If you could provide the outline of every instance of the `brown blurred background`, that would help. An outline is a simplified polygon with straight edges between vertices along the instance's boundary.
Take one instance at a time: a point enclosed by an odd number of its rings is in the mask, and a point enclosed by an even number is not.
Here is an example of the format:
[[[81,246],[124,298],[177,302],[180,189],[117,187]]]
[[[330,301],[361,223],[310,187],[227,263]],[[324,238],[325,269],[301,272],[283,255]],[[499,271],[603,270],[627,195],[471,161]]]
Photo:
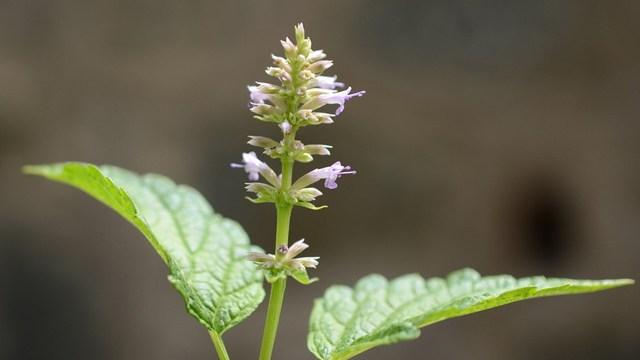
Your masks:
[[[639,277],[640,152],[640,2],[626,1],[313,1],[159,1],[1,0],[0,11],[0,359],[212,359],[216,356],[204,330],[184,312],[182,301],[166,279],[165,267],[140,234],[109,210],[75,190],[19,174],[22,164],[75,160],[114,164],[141,172],[158,172],[200,189],[220,213],[243,222],[253,241],[267,248],[272,243],[274,214],[270,206],[255,206],[243,200],[243,173],[230,170],[228,164],[239,159],[248,134],[277,136],[276,128],[251,120],[245,86],[255,80],[268,80],[262,70],[296,22],[303,21],[317,48],[325,49],[337,65],[331,70],[356,89],[367,89],[366,97],[351,101],[335,125],[303,130],[302,139],[335,145],[334,157],[314,163],[320,167],[339,159],[360,171],[320,200],[331,207],[323,212],[295,211],[292,237],[306,237],[323,262],[316,273],[322,281],[309,287],[289,286],[276,359],[312,359],[304,344],[311,303],[332,283],[350,284],[372,271],[392,276],[414,271],[431,277],[468,265],[484,273],[541,274],[576,277]],[[538,300],[447,322],[425,329],[420,340],[370,351],[362,359],[640,359],[638,286],[594,295]],[[225,336],[234,359],[256,359],[265,307]]]

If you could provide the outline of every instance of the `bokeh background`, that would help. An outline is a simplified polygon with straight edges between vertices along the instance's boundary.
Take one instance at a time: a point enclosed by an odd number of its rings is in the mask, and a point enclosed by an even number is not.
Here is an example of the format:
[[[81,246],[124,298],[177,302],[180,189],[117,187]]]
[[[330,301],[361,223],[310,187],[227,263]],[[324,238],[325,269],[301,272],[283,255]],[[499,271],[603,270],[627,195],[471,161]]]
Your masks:
[[[256,244],[271,247],[274,213],[269,206],[255,206],[243,200],[243,173],[230,170],[228,164],[239,159],[248,134],[277,135],[277,129],[251,119],[245,85],[268,77],[262,71],[296,22],[303,21],[317,48],[324,48],[336,64],[332,72],[356,89],[367,89],[366,97],[351,101],[335,125],[303,130],[304,140],[335,145],[334,158],[318,160],[318,167],[339,159],[360,171],[320,200],[331,207],[323,212],[295,211],[292,236],[306,238],[323,261],[316,274],[322,281],[309,287],[289,286],[276,353],[276,359],[312,359],[304,344],[311,303],[332,283],[350,284],[374,271],[391,277],[410,272],[436,276],[469,265],[484,273],[542,274],[583,278],[640,277],[640,191],[640,2],[583,0],[567,1],[259,1],[1,0],[0,9],[0,359],[211,359],[216,356],[205,331],[185,313],[181,299],[167,281],[165,267],[140,234],[109,210],[76,190],[19,174],[22,164],[75,160],[114,164],[141,172],[158,172],[200,189],[220,213],[242,222]],[[435,325],[424,330],[420,340],[367,352],[362,359],[640,359],[638,286],[588,296],[535,300]],[[256,359],[265,306],[225,337],[234,359]]]

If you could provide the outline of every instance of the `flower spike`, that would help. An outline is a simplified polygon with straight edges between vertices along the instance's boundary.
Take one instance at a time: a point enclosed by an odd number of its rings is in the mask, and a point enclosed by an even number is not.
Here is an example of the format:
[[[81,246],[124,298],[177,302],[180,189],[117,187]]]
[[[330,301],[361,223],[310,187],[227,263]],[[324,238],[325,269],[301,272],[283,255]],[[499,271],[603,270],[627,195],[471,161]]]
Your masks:
[[[338,80],[336,75],[324,73],[333,68],[334,63],[322,49],[312,49],[311,40],[307,37],[303,24],[295,25],[293,38],[286,37],[281,43],[284,54],[271,54],[271,63],[264,72],[275,79],[275,83],[259,82],[247,86],[250,100],[250,110],[258,120],[276,124],[279,128],[282,135],[282,141],[260,136],[251,136],[248,144],[262,148],[265,155],[282,162],[282,174],[278,175],[252,152],[243,154],[243,163],[231,165],[236,168],[243,168],[251,182],[247,184],[246,190],[255,194],[255,198],[248,199],[255,203],[271,202],[279,206],[299,206],[314,210],[325,208],[313,204],[317,197],[322,195],[322,191],[308,186],[323,179],[325,189],[334,189],[338,187],[337,181],[341,176],[356,173],[351,167],[335,162],[330,166],[313,170],[297,180],[292,179],[292,164],[313,162],[315,156],[330,156],[330,145],[311,144],[306,145],[296,138],[297,132],[304,127],[333,124],[336,117],[344,111],[346,102],[354,98],[363,96],[365,91],[354,91]],[[338,105],[334,111],[321,110],[331,105]],[[261,176],[267,180],[268,185],[257,182]]]

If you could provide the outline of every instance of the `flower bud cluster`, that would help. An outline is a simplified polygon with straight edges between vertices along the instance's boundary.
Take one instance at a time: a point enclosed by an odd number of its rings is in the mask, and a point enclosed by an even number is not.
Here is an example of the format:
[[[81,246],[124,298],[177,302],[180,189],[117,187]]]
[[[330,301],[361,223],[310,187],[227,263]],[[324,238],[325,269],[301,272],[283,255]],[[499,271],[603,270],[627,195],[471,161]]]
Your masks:
[[[352,93],[350,87],[342,91],[335,90],[346,86],[342,83],[337,81],[337,77],[322,75],[326,70],[333,66],[333,60],[327,60],[323,50],[312,50],[311,45],[311,40],[305,36],[303,25],[299,24],[295,28],[295,44],[288,38],[280,42],[284,49],[284,57],[272,55],[273,65],[266,69],[267,74],[279,80],[279,85],[261,82],[249,87],[251,103],[251,110],[258,120],[277,123],[284,129],[298,128],[310,125],[331,124],[334,116],[339,115],[344,109],[345,102],[351,98],[364,95],[364,91]],[[326,105],[338,105],[334,113],[316,111]]]
[[[254,252],[249,253],[248,259],[252,261],[265,271],[267,280],[272,283],[279,279],[283,278],[287,276],[291,276],[301,283],[306,285],[318,279],[309,279],[306,268],[311,268],[316,269],[319,257],[296,257],[303,251],[310,246],[304,242],[303,238],[289,247],[285,245],[279,247],[276,254],[266,254]]]

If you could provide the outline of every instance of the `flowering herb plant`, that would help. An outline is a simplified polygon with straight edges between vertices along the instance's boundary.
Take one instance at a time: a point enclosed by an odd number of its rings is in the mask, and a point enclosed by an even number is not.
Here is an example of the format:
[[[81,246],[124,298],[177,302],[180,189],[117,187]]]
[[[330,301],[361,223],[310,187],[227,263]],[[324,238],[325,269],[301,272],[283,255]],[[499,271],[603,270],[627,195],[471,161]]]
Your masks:
[[[331,124],[343,110],[347,101],[364,95],[364,91],[353,92],[335,77],[323,74],[333,65],[322,50],[313,50],[310,39],[306,37],[303,25],[295,26],[295,43],[288,38],[283,41],[284,57],[272,55],[273,65],[265,72],[276,79],[278,84],[262,82],[249,86],[251,111],[256,119],[277,125],[283,134],[280,140],[251,135],[248,144],[260,148],[265,156],[280,162],[279,174],[253,152],[243,153],[241,163],[232,163],[230,167],[243,169],[249,178],[245,189],[252,194],[251,203],[272,203],[276,211],[275,243],[271,254],[251,244],[239,224],[216,213],[202,196],[193,188],[175,183],[163,176],[153,174],[141,175],[116,167],[74,162],[24,167],[26,173],[38,175],[77,187],[113,209],[141,231],[169,268],[169,280],[183,297],[188,312],[207,329],[220,359],[230,359],[222,338],[230,329],[253,313],[265,297],[264,280],[271,286],[259,360],[271,360],[288,278],[306,286],[317,280],[309,277],[308,271],[319,266],[318,257],[300,257],[309,246],[303,238],[290,245],[289,229],[292,212],[295,207],[317,210],[325,208],[314,203],[323,192],[313,185],[321,182],[325,189],[336,190],[340,176],[356,174],[355,170],[338,161],[329,166],[311,170],[294,181],[294,164],[312,162],[315,156],[329,156],[331,145],[305,144],[296,137],[304,127]],[[632,284],[633,280],[578,280],[538,277],[516,279],[507,275],[483,277],[470,268],[454,272],[443,278],[425,278],[414,273],[389,280],[379,275],[370,275],[358,281],[354,287],[332,286],[314,304],[309,324],[308,349],[320,360],[343,360],[352,358],[374,347],[417,338],[421,328],[440,321],[531,298],[592,292]]]

